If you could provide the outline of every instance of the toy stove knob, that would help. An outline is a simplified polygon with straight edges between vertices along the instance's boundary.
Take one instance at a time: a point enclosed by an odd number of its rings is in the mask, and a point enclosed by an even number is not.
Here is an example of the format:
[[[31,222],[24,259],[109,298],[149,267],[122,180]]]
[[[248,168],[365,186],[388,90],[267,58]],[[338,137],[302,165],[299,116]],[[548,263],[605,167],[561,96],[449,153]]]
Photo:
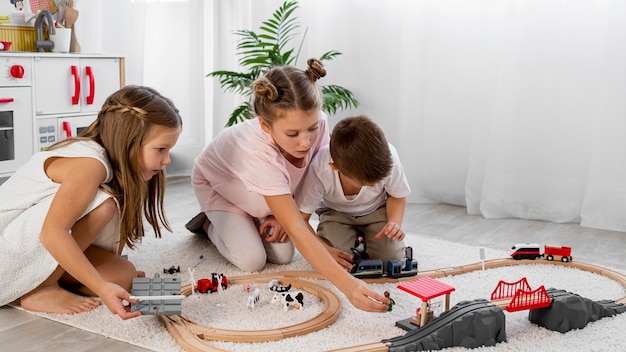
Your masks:
[[[19,79],[23,78],[24,76],[25,71],[23,66],[21,65],[12,65],[10,68],[10,73],[11,77]]]

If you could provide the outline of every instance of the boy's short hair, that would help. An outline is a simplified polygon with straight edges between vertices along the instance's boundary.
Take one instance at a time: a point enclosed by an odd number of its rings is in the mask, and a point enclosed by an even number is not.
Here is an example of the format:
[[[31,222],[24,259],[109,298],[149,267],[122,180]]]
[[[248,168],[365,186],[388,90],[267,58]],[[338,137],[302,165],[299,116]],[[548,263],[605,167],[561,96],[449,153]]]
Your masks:
[[[381,128],[371,119],[363,114],[359,116],[348,117],[341,120],[334,126],[330,139],[330,153],[335,166],[348,177],[365,183],[376,183],[389,175],[393,166],[393,161],[389,145]]]

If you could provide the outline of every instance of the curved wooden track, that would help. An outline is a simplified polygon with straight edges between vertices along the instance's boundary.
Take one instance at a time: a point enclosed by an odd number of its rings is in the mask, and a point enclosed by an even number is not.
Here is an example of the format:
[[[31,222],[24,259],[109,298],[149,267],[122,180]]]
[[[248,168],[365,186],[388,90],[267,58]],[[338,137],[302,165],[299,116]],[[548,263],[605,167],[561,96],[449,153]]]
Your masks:
[[[221,351],[215,347],[208,344],[205,340],[210,340],[236,342],[259,342],[272,341],[306,334],[323,329],[336,321],[341,311],[341,302],[339,297],[332,291],[320,285],[283,273],[267,273],[262,274],[243,276],[228,279],[230,284],[256,283],[266,283],[273,279],[286,280],[295,288],[313,294],[319,298],[325,306],[325,310],[308,321],[280,328],[263,330],[235,330],[216,328],[198,324],[180,316],[159,316],[165,326],[179,344],[187,351]],[[191,285],[182,286],[181,293],[186,296],[191,294]]]
[[[322,275],[314,271],[291,271],[283,272],[248,275],[229,278],[229,284],[260,283],[266,283],[270,280],[275,279],[289,282],[294,287],[313,294],[320,298],[326,307],[324,311],[308,321],[276,329],[260,330],[232,330],[210,327],[195,323],[179,316],[158,316],[177,342],[186,351],[192,352],[201,351],[225,351],[209,344],[207,340],[238,342],[257,342],[278,340],[288,337],[298,336],[319,330],[335,322],[341,311],[341,302],[335,293],[317,284],[298,278],[325,279]],[[597,265],[577,262],[564,263],[559,261],[535,260],[517,260],[504,258],[500,259],[485,260],[484,265],[485,269],[517,265],[549,264],[570,267],[604,276],[617,282],[626,288],[626,275]],[[384,283],[408,281],[425,276],[436,278],[467,273],[482,269],[482,262],[467,265],[420,272],[417,276],[398,278],[391,278],[385,277],[363,280],[369,283]],[[357,351],[388,352],[388,345],[380,342],[374,342],[335,350],[344,352]],[[182,294],[187,295],[191,294],[191,285],[186,285],[181,290]],[[626,296],[614,300],[617,303],[626,304]]]

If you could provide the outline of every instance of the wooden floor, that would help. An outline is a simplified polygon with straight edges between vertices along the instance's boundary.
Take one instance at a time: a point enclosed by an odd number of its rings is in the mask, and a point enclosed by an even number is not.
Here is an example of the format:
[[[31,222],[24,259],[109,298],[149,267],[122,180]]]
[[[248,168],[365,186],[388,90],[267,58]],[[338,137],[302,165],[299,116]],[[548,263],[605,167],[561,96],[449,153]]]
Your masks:
[[[573,247],[572,254],[575,260],[599,264],[626,272],[626,233],[583,228],[575,224],[559,224],[537,221],[510,219],[487,220],[479,216],[467,216],[465,208],[447,205],[427,204],[412,204],[407,207],[403,226],[406,232],[417,233],[464,244],[494,248],[507,249],[517,242],[536,242],[541,244],[566,245]],[[0,308],[0,351],[61,351],[70,350],[74,352],[87,351],[146,351],[141,348],[77,329],[5,306]],[[166,212],[171,222],[181,221],[194,215],[198,208],[188,178],[176,178],[169,181],[166,199]],[[419,250],[426,250],[418,247],[415,252],[419,261]]]

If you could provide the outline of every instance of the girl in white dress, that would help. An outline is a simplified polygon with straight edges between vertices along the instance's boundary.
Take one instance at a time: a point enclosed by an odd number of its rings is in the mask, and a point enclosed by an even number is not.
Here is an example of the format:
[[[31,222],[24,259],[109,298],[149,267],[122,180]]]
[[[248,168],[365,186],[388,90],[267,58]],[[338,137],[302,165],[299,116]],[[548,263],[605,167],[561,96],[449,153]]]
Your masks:
[[[154,229],[156,235],[160,237],[160,225],[170,230],[163,211],[163,199],[165,183],[165,166],[170,163],[169,152],[176,142],[181,131],[182,121],[176,108],[171,101],[149,87],[127,86],[112,94],[105,102],[96,120],[78,137],[66,139],[35,155],[0,187],[0,276],[3,282],[0,292],[0,306],[18,299],[25,310],[68,314],[88,311],[98,306],[101,302],[87,296],[98,296],[111,312],[125,319],[138,316],[141,312],[130,312],[122,305],[123,300],[131,302],[129,291],[137,272],[134,265],[120,255],[125,244],[131,248],[144,234],[142,215]]]

